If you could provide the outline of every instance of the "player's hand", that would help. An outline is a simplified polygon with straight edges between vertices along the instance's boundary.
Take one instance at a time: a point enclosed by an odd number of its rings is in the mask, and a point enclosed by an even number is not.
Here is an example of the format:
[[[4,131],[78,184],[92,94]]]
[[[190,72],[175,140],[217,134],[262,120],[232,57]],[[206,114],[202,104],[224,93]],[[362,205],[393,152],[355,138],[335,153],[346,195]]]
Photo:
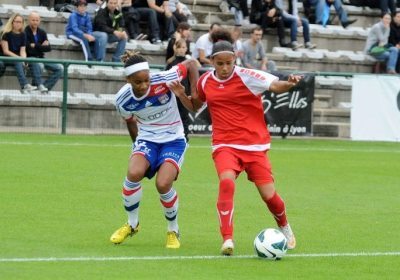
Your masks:
[[[173,81],[168,84],[169,89],[179,98],[181,96],[185,95],[185,87],[178,81]]]
[[[305,76],[301,75],[289,75],[288,80],[288,82],[293,84],[294,86],[298,84],[303,78]]]

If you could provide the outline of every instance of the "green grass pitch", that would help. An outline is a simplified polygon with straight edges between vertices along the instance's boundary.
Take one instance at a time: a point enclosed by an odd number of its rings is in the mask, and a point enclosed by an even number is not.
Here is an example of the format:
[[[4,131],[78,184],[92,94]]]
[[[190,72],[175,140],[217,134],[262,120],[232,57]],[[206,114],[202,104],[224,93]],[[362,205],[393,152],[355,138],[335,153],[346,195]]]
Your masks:
[[[141,232],[117,247],[109,242],[110,234],[127,220],[121,201],[121,189],[130,151],[129,136],[76,136],[20,134],[0,134],[0,279],[399,279],[400,267],[400,143],[340,141],[336,140],[274,139],[270,153],[277,189],[286,202],[289,220],[296,234],[298,246],[280,261],[267,261],[255,257],[252,243],[260,229],[276,226],[255,188],[243,174],[238,178],[235,199],[235,256],[231,258],[218,256],[221,243],[216,212],[217,177],[211,160],[210,138],[192,138],[179,179],[175,185],[180,198],[179,222],[182,236],[180,250],[165,249],[166,224],[153,181],[143,180],[144,193],[140,209]]]

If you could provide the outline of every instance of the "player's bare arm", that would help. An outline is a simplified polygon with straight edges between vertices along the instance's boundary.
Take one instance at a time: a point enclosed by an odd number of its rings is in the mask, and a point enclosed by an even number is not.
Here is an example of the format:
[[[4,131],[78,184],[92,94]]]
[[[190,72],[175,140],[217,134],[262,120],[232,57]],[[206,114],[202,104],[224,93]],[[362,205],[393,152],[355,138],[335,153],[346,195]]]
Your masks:
[[[129,134],[132,140],[133,143],[134,141],[135,143],[138,132],[138,129],[136,120],[132,118],[132,119],[126,121],[127,128],[129,132]]]
[[[284,93],[288,91],[299,83],[303,78],[303,76],[301,75],[290,75],[287,81],[276,80],[272,82],[269,89],[270,91],[278,94],[280,93]]]

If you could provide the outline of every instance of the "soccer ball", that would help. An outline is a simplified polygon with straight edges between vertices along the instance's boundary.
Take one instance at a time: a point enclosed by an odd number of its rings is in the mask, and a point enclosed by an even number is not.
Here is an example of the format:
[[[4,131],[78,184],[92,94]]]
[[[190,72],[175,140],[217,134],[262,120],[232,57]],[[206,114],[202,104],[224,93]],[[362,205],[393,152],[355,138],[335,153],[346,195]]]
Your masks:
[[[256,237],[254,241],[254,245],[255,251],[258,257],[273,260],[279,260],[286,254],[287,250],[287,240],[281,231],[273,228],[268,228],[261,231]]]

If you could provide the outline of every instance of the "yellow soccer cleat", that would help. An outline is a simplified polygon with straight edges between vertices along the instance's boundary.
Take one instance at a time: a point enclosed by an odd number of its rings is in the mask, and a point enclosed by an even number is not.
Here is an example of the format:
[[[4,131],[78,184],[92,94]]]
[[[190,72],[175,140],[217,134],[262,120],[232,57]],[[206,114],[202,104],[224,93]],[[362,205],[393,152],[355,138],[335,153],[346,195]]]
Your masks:
[[[180,248],[179,233],[177,233],[173,231],[169,231],[168,233],[167,231],[167,235],[166,248],[175,249],[176,249]]]
[[[224,241],[222,246],[221,249],[221,254],[225,256],[232,256],[233,254],[234,246],[233,241],[232,239],[228,239]]]
[[[115,244],[119,244],[123,242],[128,236],[132,236],[138,232],[139,230],[139,224],[134,228],[133,228],[127,223],[120,228],[114,232],[110,238],[110,241]]]

